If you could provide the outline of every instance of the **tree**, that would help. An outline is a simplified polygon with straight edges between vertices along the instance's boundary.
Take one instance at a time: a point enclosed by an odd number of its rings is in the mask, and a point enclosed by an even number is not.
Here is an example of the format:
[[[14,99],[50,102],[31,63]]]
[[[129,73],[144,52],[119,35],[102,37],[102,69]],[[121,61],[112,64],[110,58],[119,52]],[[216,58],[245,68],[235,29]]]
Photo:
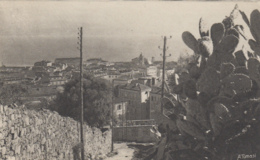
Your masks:
[[[91,76],[84,76],[83,85],[83,92],[84,114],[84,121],[92,127],[96,127],[100,128],[107,124],[110,120],[110,116],[111,94],[111,90],[107,83],[101,80],[94,78]],[[78,120],[80,119],[80,83],[78,77],[77,77],[66,84],[62,93],[58,93],[56,98],[53,103],[51,108],[56,111],[60,114],[64,116],[68,116]]]
[[[14,103],[21,103],[20,97],[25,96],[28,94],[28,87],[26,85],[20,84],[9,84],[5,85],[1,85],[0,88],[0,104],[4,105],[8,105]]]

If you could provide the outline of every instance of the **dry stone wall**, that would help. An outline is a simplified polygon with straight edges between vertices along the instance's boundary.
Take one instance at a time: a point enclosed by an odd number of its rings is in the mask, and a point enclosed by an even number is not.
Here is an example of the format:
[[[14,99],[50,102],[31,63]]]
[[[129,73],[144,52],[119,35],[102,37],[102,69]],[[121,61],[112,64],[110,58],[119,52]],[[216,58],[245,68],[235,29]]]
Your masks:
[[[0,159],[7,160],[73,160],[73,149],[79,142],[79,123],[71,118],[61,116],[56,112],[52,112],[48,110],[36,111],[19,108],[12,108],[0,105]],[[98,129],[89,127],[84,124],[85,152],[87,159],[100,159],[106,155],[110,151],[111,143],[111,132],[107,131],[103,133]]]

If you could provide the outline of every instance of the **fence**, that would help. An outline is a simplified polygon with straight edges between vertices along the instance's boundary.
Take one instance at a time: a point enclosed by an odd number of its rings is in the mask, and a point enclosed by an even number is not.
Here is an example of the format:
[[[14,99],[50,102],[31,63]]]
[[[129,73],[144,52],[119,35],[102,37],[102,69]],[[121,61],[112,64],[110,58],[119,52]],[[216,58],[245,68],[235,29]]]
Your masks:
[[[155,125],[156,125],[155,121],[153,119],[151,120],[130,120],[126,121],[123,125],[119,126],[114,126],[113,131],[113,141],[136,142],[143,143],[151,143],[156,141],[156,136],[149,130]]]

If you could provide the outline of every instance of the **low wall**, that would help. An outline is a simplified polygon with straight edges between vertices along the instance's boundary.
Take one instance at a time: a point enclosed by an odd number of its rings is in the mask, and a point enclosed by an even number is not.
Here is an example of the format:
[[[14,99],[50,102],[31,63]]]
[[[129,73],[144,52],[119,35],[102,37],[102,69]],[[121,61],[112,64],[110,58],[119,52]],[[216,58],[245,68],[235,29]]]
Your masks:
[[[61,116],[57,113],[46,110],[39,111],[27,110],[21,108],[13,109],[6,106],[0,106],[0,159],[7,160],[73,160],[73,149],[79,142],[79,123],[71,118]],[[103,133],[98,129],[90,128],[86,125],[84,125],[85,151],[86,159],[98,159],[99,157],[103,157],[110,152],[111,142],[111,132],[107,131]]]
[[[149,130],[153,127],[151,126],[125,126],[123,127],[114,127],[113,130],[113,141],[118,141],[131,142],[148,143],[155,142],[156,140],[156,136]]]

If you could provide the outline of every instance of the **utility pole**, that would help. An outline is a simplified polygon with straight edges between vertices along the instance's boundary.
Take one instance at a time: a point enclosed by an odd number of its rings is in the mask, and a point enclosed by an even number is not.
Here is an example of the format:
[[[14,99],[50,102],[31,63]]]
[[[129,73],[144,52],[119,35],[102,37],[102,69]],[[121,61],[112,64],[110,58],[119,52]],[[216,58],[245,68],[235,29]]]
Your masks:
[[[84,116],[83,99],[83,67],[82,63],[83,64],[82,47],[82,42],[83,30],[81,26],[79,29],[79,38],[78,36],[80,43],[79,41],[80,51],[80,105],[81,111],[80,116],[81,114],[80,119],[80,135],[81,139],[80,137],[81,143],[81,160],[84,160],[84,136],[83,132],[84,134],[83,128]]]
[[[163,68],[162,73],[163,71],[162,76],[162,83],[161,98],[161,113],[163,113],[163,104],[162,100],[164,97],[164,93],[165,77],[165,67],[166,57],[170,57],[171,55],[170,53],[169,56],[166,56],[166,49],[167,51],[168,47],[166,47],[167,38],[165,35],[163,38],[164,42],[163,47],[163,55],[161,55],[163,58]],[[160,45],[158,48],[160,49]],[[172,38],[171,35],[170,38]]]
[[[112,99],[111,114],[111,151],[112,153],[114,149],[113,136],[113,125],[114,111],[114,78],[112,81]]]

